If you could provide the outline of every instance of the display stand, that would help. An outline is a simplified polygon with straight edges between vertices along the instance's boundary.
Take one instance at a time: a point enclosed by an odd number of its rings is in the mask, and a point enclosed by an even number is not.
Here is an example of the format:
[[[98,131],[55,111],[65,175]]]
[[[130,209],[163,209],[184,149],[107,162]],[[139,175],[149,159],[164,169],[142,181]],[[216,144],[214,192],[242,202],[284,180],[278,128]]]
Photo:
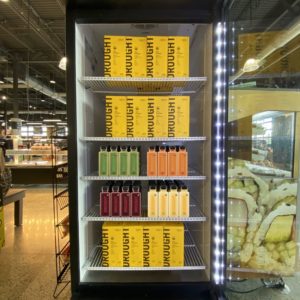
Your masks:
[[[53,207],[54,215],[55,237],[55,248],[56,270],[56,286],[53,295],[56,299],[68,285],[70,282],[70,257],[69,226],[69,197],[67,184],[68,174],[68,167],[67,163],[60,166],[55,165],[58,154],[56,150],[52,150],[53,164],[53,168],[55,171],[53,174]],[[57,131],[53,133],[52,142],[55,142],[55,138],[64,139],[68,139],[65,137],[57,136]]]

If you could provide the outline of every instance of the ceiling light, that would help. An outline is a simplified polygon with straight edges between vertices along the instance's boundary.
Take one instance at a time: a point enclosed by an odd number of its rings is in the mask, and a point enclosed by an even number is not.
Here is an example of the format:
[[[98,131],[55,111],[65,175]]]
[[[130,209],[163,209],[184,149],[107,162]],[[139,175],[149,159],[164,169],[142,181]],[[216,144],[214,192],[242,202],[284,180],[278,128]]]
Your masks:
[[[45,102],[45,100],[43,99],[41,99],[41,102]]]
[[[1,0],[1,2],[9,2],[11,0]]]
[[[50,82],[51,84],[55,84],[57,82],[55,80],[51,79]]]
[[[43,122],[61,122],[61,119],[44,119]]]
[[[42,123],[40,122],[27,122],[27,125],[42,125]]]
[[[32,108],[32,105],[29,105],[29,108]]]
[[[4,84],[4,81],[2,80],[0,80],[0,84]]]
[[[2,100],[7,100],[7,96],[4,95],[0,98],[2,98]]]
[[[67,125],[67,122],[58,122],[57,125]]]
[[[65,72],[67,63],[67,59],[64,55],[64,57],[62,57],[59,63],[58,67],[63,70],[64,70]]]
[[[243,68],[243,72],[252,72],[257,70],[258,68],[259,70],[260,65],[260,61],[259,59],[249,58],[245,63]]]

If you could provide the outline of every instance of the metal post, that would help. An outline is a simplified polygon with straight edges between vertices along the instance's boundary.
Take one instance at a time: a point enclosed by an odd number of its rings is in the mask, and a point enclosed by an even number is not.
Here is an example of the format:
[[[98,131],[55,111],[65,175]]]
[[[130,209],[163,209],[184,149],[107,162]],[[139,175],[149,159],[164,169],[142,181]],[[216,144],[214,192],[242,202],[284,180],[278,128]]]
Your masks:
[[[16,56],[13,61],[13,98],[14,96],[13,107],[14,117],[17,118],[18,118],[19,114],[19,110],[18,95],[18,62]]]

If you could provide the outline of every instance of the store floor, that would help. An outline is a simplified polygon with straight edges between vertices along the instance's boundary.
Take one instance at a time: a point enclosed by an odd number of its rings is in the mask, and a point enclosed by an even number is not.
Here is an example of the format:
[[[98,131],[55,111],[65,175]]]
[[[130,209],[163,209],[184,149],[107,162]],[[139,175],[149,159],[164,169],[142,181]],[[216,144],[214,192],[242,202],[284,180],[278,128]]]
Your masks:
[[[5,247],[0,250],[0,300],[16,300],[23,299],[27,300],[54,299],[52,297],[56,282],[55,277],[54,233],[53,224],[52,191],[51,186],[26,186],[26,197],[24,201],[24,207],[23,226],[17,227],[14,226],[14,208],[13,203],[5,207],[5,220],[6,242]],[[287,294],[279,290],[262,288],[254,292],[247,294],[240,294],[227,292],[228,298],[234,300],[236,299],[251,300],[255,298],[261,300],[275,299],[290,300],[298,300],[300,293],[300,273],[293,277],[284,279],[290,290]],[[246,291],[261,286],[260,280],[249,280],[239,283],[232,283],[228,286],[235,290]],[[57,299],[70,299],[70,284]]]
[[[26,299],[30,300],[41,299],[53,299],[52,295],[54,291],[56,282],[55,263],[55,257],[53,217],[52,190],[51,186],[26,186],[26,198],[24,199],[23,216],[23,226],[17,227],[14,226],[14,205],[11,204],[4,207],[6,243],[5,247],[0,250],[0,299],[11,300]],[[70,284],[59,298],[60,299],[70,299]]]

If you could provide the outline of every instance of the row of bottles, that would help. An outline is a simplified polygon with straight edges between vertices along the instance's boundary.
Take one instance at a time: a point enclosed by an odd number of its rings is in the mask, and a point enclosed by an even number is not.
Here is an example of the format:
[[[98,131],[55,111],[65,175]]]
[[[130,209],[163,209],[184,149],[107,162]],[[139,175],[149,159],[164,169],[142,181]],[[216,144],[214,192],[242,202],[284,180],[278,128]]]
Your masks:
[[[157,181],[149,184],[148,197],[148,217],[189,217],[190,213],[189,209],[190,205],[190,194],[186,185],[181,181]]]
[[[141,216],[141,188],[139,182],[134,182],[126,181],[128,182],[116,181],[118,182],[109,181],[101,188],[100,197],[100,216],[110,216],[117,217],[124,216],[128,217],[133,216]]]
[[[160,147],[150,147],[147,153],[147,176],[188,176],[188,154],[184,146],[177,147],[173,146],[166,147],[161,145]]]
[[[108,147],[104,146],[101,146],[98,156],[99,170],[99,176],[139,176],[140,172],[140,165],[139,163],[140,159],[140,155],[137,147],[133,146],[128,147],[126,146],[112,146]]]

